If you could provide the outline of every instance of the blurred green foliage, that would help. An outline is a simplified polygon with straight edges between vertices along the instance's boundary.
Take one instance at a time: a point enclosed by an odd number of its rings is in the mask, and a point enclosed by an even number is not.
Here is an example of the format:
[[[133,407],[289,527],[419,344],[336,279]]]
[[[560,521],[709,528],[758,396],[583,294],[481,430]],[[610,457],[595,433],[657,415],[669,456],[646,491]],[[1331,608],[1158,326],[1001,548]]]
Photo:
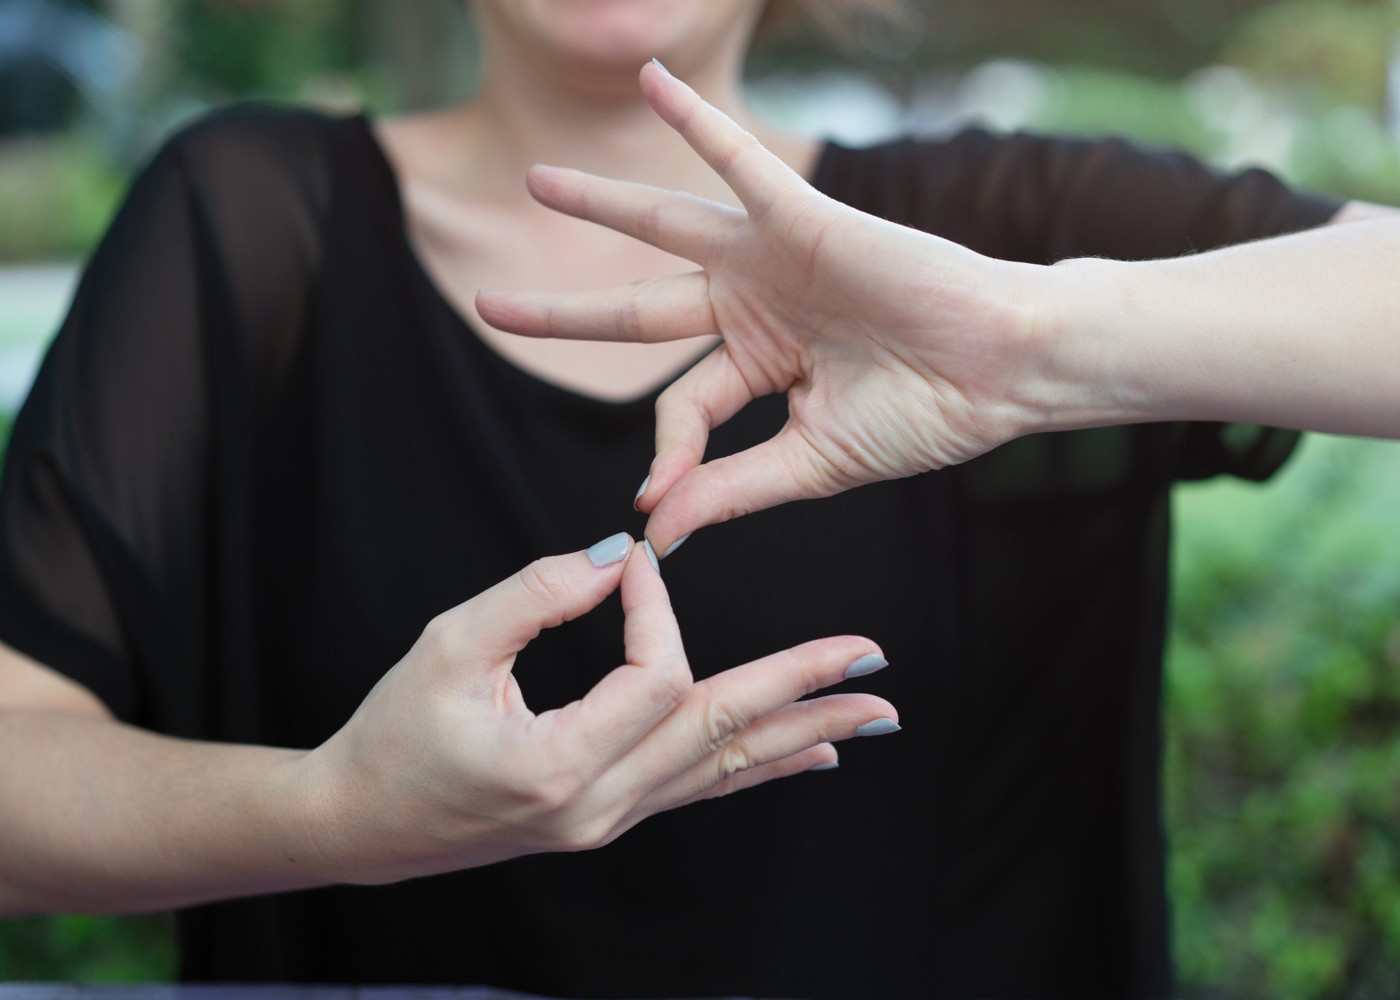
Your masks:
[[[75,132],[52,138],[11,140],[0,157],[0,238],[0,261],[20,261],[79,253],[93,246],[105,227],[127,182],[126,173],[89,134]]]
[[[134,983],[168,981],[176,977],[176,958],[172,919],[165,914],[121,918],[80,916],[17,919],[0,922],[0,981],[69,981],[83,983]]]
[[[1275,169],[1295,184],[1337,196],[1400,205],[1400,140],[1386,129],[1378,116],[1355,104],[1339,103],[1326,87],[1301,85],[1279,93],[1256,85],[1248,75],[1217,69],[1183,81],[1166,81],[1084,65],[1049,69],[1043,105],[1031,123],[1035,130],[1050,133],[1128,135],[1145,142],[1187,150],[1210,162],[1240,167],[1259,165],[1259,155],[1251,155],[1250,138],[1279,161]],[[1229,109],[1218,106],[1227,100],[1233,104]]]
[[[1173,632],[1169,651],[1167,779],[1176,946],[1184,982],[1210,997],[1400,997],[1400,681],[1400,534],[1395,527],[1395,498],[1400,495],[1400,447],[1387,443],[1313,437],[1304,442],[1305,454],[1265,487],[1225,481],[1178,490]]]
[[[1241,67],[1262,83],[1290,87],[1305,86],[1324,89],[1333,98],[1362,106],[1372,106],[1386,90],[1390,48],[1384,41],[1395,39],[1400,25],[1400,6],[1392,2],[1338,3],[1327,0],[1282,0],[1266,6],[1241,21],[1219,54],[1222,62]]]
[[[1400,446],[1313,437],[1283,473],[1264,487],[1220,481],[1179,491],[1173,627],[1167,674],[1167,788],[1176,951],[1186,994],[1203,998],[1400,997],[1400,535],[1395,516],[1400,490]],[[1291,181],[1343,196],[1400,204],[1400,146],[1382,125],[1384,64],[1396,35],[1398,5],[1389,0],[1157,0],[1126,6],[1115,0],[1079,0],[1068,8],[1035,0],[942,0],[926,6],[928,33],[886,76],[938,60],[963,67],[998,52],[1051,63],[1031,126],[1042,131],[1126,134],[1232,165],[1250,160],[1250,136],[1272,149]],[[443,34],[450,5],[421,1],[389,8],[335,0],[208,0],[171,5],[163,29],[172,58],[160,85],[193,105],[244,96],[321,96],[344,80],[354,93],[381,95],[381,106],[412,104],[462,67],[412,75],[453,61],[448,51],[423,56],[418,43]],[[0,155],[0,261],[85,252],[107,222],[128,169],[84,130],[65,136],[7,144]],[[170,919],[67,917],[0,921],[0,978],[109,982],[169,979],[176,969]],[[778,40],[765,57],[816,66],[831,57]],[[1190,70],[1214,61],[1241,71],[1189,76]]]
[[[176,76],[180,89],[220,97],[260,95],[280,96],[297,93],[310,79],[322,74],[351,73],[360,60],[357,5],[336,0],[276,0],[260,3],[188,3],[178,10],[176,26],[183,36],[183,55]]]

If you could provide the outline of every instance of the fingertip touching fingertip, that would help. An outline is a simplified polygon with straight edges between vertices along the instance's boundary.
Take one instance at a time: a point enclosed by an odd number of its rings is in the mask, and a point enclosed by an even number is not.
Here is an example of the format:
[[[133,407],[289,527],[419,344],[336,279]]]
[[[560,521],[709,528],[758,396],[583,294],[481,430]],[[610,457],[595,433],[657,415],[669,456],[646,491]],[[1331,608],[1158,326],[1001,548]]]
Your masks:
[[[655,552],[649,540],[644,540],[643,545],[644,551],[647,559],[654,571],[660,574],[660,566]]]

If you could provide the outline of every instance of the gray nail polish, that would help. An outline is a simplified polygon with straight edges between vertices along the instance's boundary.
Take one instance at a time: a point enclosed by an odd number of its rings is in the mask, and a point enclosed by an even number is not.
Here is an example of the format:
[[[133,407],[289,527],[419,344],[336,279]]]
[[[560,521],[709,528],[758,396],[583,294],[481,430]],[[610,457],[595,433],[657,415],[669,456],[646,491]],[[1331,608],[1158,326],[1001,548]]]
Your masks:
[[[595,567],[600,568],[614,564],[623,560],[630,550],[631,539],[624,531],[608,537],[598,542],[589,548],[586,553],[589,559]]]
[[[670,556],[686,542],[692,533],[688,533],[671,544],[662,555],[663,559]]]
[[[827,771],[834,770],[839,768],[839,761],[833,761],[831,762],[815,765],[809,768],[808,771]]]
[[[873,673],[888,666],[888,662],[881,656],[877,654],[868,654],[861,657],[850,664],[844,673],[844,679],[851,679]]]
[[[866,723],[857,728],[855,732],[855,736],[875,736],[889,734],[900,731],[901,727],[891,719],[885,718],[879,718]]]
[[[634,496],[633,506],[635,511],[637,508],[637,504],[641,497],[646,491],[649,485],[650,479],[649,474],[644,480]]]
[[[648,540],[644,540],[644,551],[653,569],[659,574],[660,570],[659,563],[653,548]]]
[[[651,61],[656,67],[668,76],[673,76],[670,72],[655,56]]]

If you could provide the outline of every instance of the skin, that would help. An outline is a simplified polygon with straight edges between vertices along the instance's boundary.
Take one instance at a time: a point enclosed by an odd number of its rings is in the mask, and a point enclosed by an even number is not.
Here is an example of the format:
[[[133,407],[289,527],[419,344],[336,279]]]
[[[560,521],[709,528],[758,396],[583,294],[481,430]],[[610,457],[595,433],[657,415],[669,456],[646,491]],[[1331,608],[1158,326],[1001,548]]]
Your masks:
[[[668,252],[547,210],[532,199],[522,180],[534,162],[565,162],[596,173],[698,193],[708,199],[737,204],[729,190],[651,110],[636,85],[636,67],[653,56],[690,68],[697,87],[795,170],[808,176],[820,149],[815,141],[778,132],[752,116],[738,87],[742,60],[760,5],[747,0],[580,3],[563,0],[484,0],[474,5],[485,49],[482,89],[470,103],[378,124],[377,133],[400,178],[413,246],[440,290],[488,344],[514,364],[559,386],[602,400],[629,400],[658,389],[717,343],[712,335],[655,345],[530,341],[504,334],[482,321],[473,298],[480,287],[530,287],[561,292],[629,281],[635,276],[683,273],[694,265]]]
[[[879,648],[861,636],[820,639],[694,683],[662,580],[639,551],[599,569],[581,552],[538,560],[498,586],[435,618],[332,739],[309,751],[176,740],[118,723],[92,691],[0,645],[0,915],[59,911],[129,912],[343,882],[380,883],[479,865],[527,853],[600,847],[654,813],[836,762],[832,741],[851,737],[867,722],[898,717],[888,701],[861,693],[807,697],[844,679],[846,668]],[[546,210],[531,200],[519,179],[536,159],[561,158],[620,176],[725,194],[636,92],[635,64],[657,51],[686,67],[737,120],[747,120],[736,76],[758,6],[743,0],[521,0],[484,0],[477,6],[489,56],[482,91],[469,104],[379,125],[379,135],[403,189],[410,238],[441,291],[474,320],[473,290],[490,282],[565,288],[687,268],[677,257]],[[581,701],[536,716],[524,702],[510,672],[516,653],[541,630],[585,613],[620,588],[625,613],[626,660]],[[482,335],[522,366],[567,387],[604,398],[623,398],[663,382],[708,343],[683,343],[670,354],[647,347],[526,341],[483,328]],[[802,170],[816,146],[753,125],[778,154]]]
[[[1379,206],[1350,205],[1322,230],[1174,260],[1138,263],[1083,259],[1045,267],[992,260],[947,241],[861,214],[816,192],[756,138],[658,65],[647,65],[640,86],[655,110],[732,189],[740,208],[673,191],[549,167],[535,167],[528,178],[535,198],[557,211],[625,233],[696,262],[703,270],[574,294],[482,292],[476,304],[488,323],[527,336],[654,342],[718,331],[725,343],[665,391],[657,405],[657,452],[639,508],[650,513],[646,536],[660,552],[698,528],[793,500],[828,496],[862,484],[916,474],[968,460],[1022,434],[1152,420],[1203,419],[1242,420],[1341,433],[1400,436],[1400,337],[1396,336],[1395,272],[1400,264],[1400,215]],[[776,437],[744,452],[704,464],[707,433],[759,395],[786,393],[790,420]]]

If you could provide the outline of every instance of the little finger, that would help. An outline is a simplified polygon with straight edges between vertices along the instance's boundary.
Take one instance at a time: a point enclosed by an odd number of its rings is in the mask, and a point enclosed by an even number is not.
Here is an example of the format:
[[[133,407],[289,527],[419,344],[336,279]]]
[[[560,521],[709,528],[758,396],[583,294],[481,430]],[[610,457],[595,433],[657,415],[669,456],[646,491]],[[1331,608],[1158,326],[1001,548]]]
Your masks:
[[[743,771],[688,798],[677,799],[665,793],[665,789],[659,789],[654,796],[643,799],[619,822],[610,836],[614,838],[657,812],[676,808],[707,799],[720,797],[776,779],[788,777],[810,771],[836,768],[838,761],[837,753],[830,743],[811,747],[789,757]]]
[[[659,812],[711,794],[716,788],[744,773],[791,757],[814,747],[866,734],[873,735],[898,732],[897,712],[888,701],[869,694],[837,694],[791,705],[764,718],[726,744],[644,798],[644,808],[651,812]]]

